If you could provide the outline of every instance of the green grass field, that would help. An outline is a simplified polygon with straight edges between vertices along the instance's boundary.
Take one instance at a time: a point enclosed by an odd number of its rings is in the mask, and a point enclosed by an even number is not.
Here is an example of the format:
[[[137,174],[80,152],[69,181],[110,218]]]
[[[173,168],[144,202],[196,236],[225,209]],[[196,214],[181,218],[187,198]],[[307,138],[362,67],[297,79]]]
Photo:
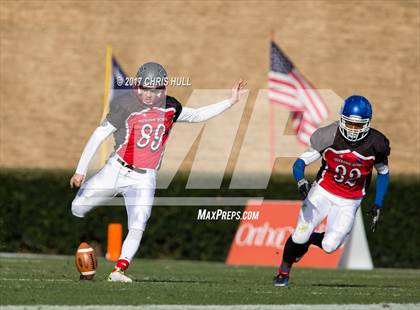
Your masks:
[[[256,267],[236,267],[218,263],[136,259],[127,273],[134,278],[135,282],[131,284],[117,283],[109,283],[105,280],[114,263],[100,259],[98,272],[93,281],[79,281],[72,257],[55,257],[35,256],[33,257],[0,257],[0,305],[89,305],[110,304],[128,305],[151,304],[207,304],[220,305],[243,304],[336,304],[405,303],[420,303],[420,270],[412,270],[380,269],[372,271],[357,271],[306,269],[295,269],[292,275],[290,288],[272,288],[271,281],[276,268]]]

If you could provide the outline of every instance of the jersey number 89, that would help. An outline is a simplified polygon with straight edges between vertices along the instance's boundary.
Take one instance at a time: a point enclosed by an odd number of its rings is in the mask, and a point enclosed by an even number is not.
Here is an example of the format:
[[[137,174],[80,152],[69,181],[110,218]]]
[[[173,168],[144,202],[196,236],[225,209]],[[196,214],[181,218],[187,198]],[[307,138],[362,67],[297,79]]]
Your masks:
[[[136,142],[137,147],[141,148],[145,148],[146,147],[150,144],[150,149],[153,153],[154,152],[159,149],[160,146],[162,142],[162,140],[166,130],[165,126],[162,124],[160,124],[154,129],[152,125],[150,124],[144,124],[140,131],[141,135],[140,139]]]

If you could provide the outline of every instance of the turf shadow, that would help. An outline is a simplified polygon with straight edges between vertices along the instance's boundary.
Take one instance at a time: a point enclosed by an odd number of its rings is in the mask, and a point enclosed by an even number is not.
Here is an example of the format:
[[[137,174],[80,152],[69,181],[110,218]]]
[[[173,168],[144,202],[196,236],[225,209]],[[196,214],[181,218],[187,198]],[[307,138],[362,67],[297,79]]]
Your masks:
[[[347,288],[345,287],[352,288],[398,288],[398,286],[386,285],[373,285],[355,284],[326,284],[319,283],[315,284],[308,285],[306,286],[319,287],[338,287]]]
[[[145,283],[195,283],[200,284],[207,283],[205,284],[211,283],[215,283],[212,281],[192,280],[179,280],[161,279],[133,279],[134,282]]]

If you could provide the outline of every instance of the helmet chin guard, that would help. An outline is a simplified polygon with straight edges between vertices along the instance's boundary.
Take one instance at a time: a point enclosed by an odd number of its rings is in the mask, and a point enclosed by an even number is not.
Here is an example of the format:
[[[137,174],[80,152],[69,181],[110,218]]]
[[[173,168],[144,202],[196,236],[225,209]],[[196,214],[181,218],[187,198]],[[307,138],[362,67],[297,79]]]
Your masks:
[[[339,124],[339,129],[342,136],[347,140],[353,142],[359,141],[366,137],[369,132],[372,116],[372,108],[370,102],[363,96],[354,95],[349,97],[344,101],[341,112]]]

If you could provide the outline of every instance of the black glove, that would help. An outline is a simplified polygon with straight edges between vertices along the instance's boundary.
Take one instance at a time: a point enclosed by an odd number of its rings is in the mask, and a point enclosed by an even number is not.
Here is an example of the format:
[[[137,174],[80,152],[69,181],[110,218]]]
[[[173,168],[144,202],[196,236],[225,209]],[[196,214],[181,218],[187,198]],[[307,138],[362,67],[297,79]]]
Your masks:
[[[370,228],[372,232],[375,232],[379,219],[380,213],[380,207],[376,205],[374,205],[368,210],[367,214],[371,219],[371,223]]]
[[[298,181],[297,186],[298,184],[298,189],[301,196],[302,200],[305,200],[310,190],[311,186],[309,182],[305,179],[302,179]]]

